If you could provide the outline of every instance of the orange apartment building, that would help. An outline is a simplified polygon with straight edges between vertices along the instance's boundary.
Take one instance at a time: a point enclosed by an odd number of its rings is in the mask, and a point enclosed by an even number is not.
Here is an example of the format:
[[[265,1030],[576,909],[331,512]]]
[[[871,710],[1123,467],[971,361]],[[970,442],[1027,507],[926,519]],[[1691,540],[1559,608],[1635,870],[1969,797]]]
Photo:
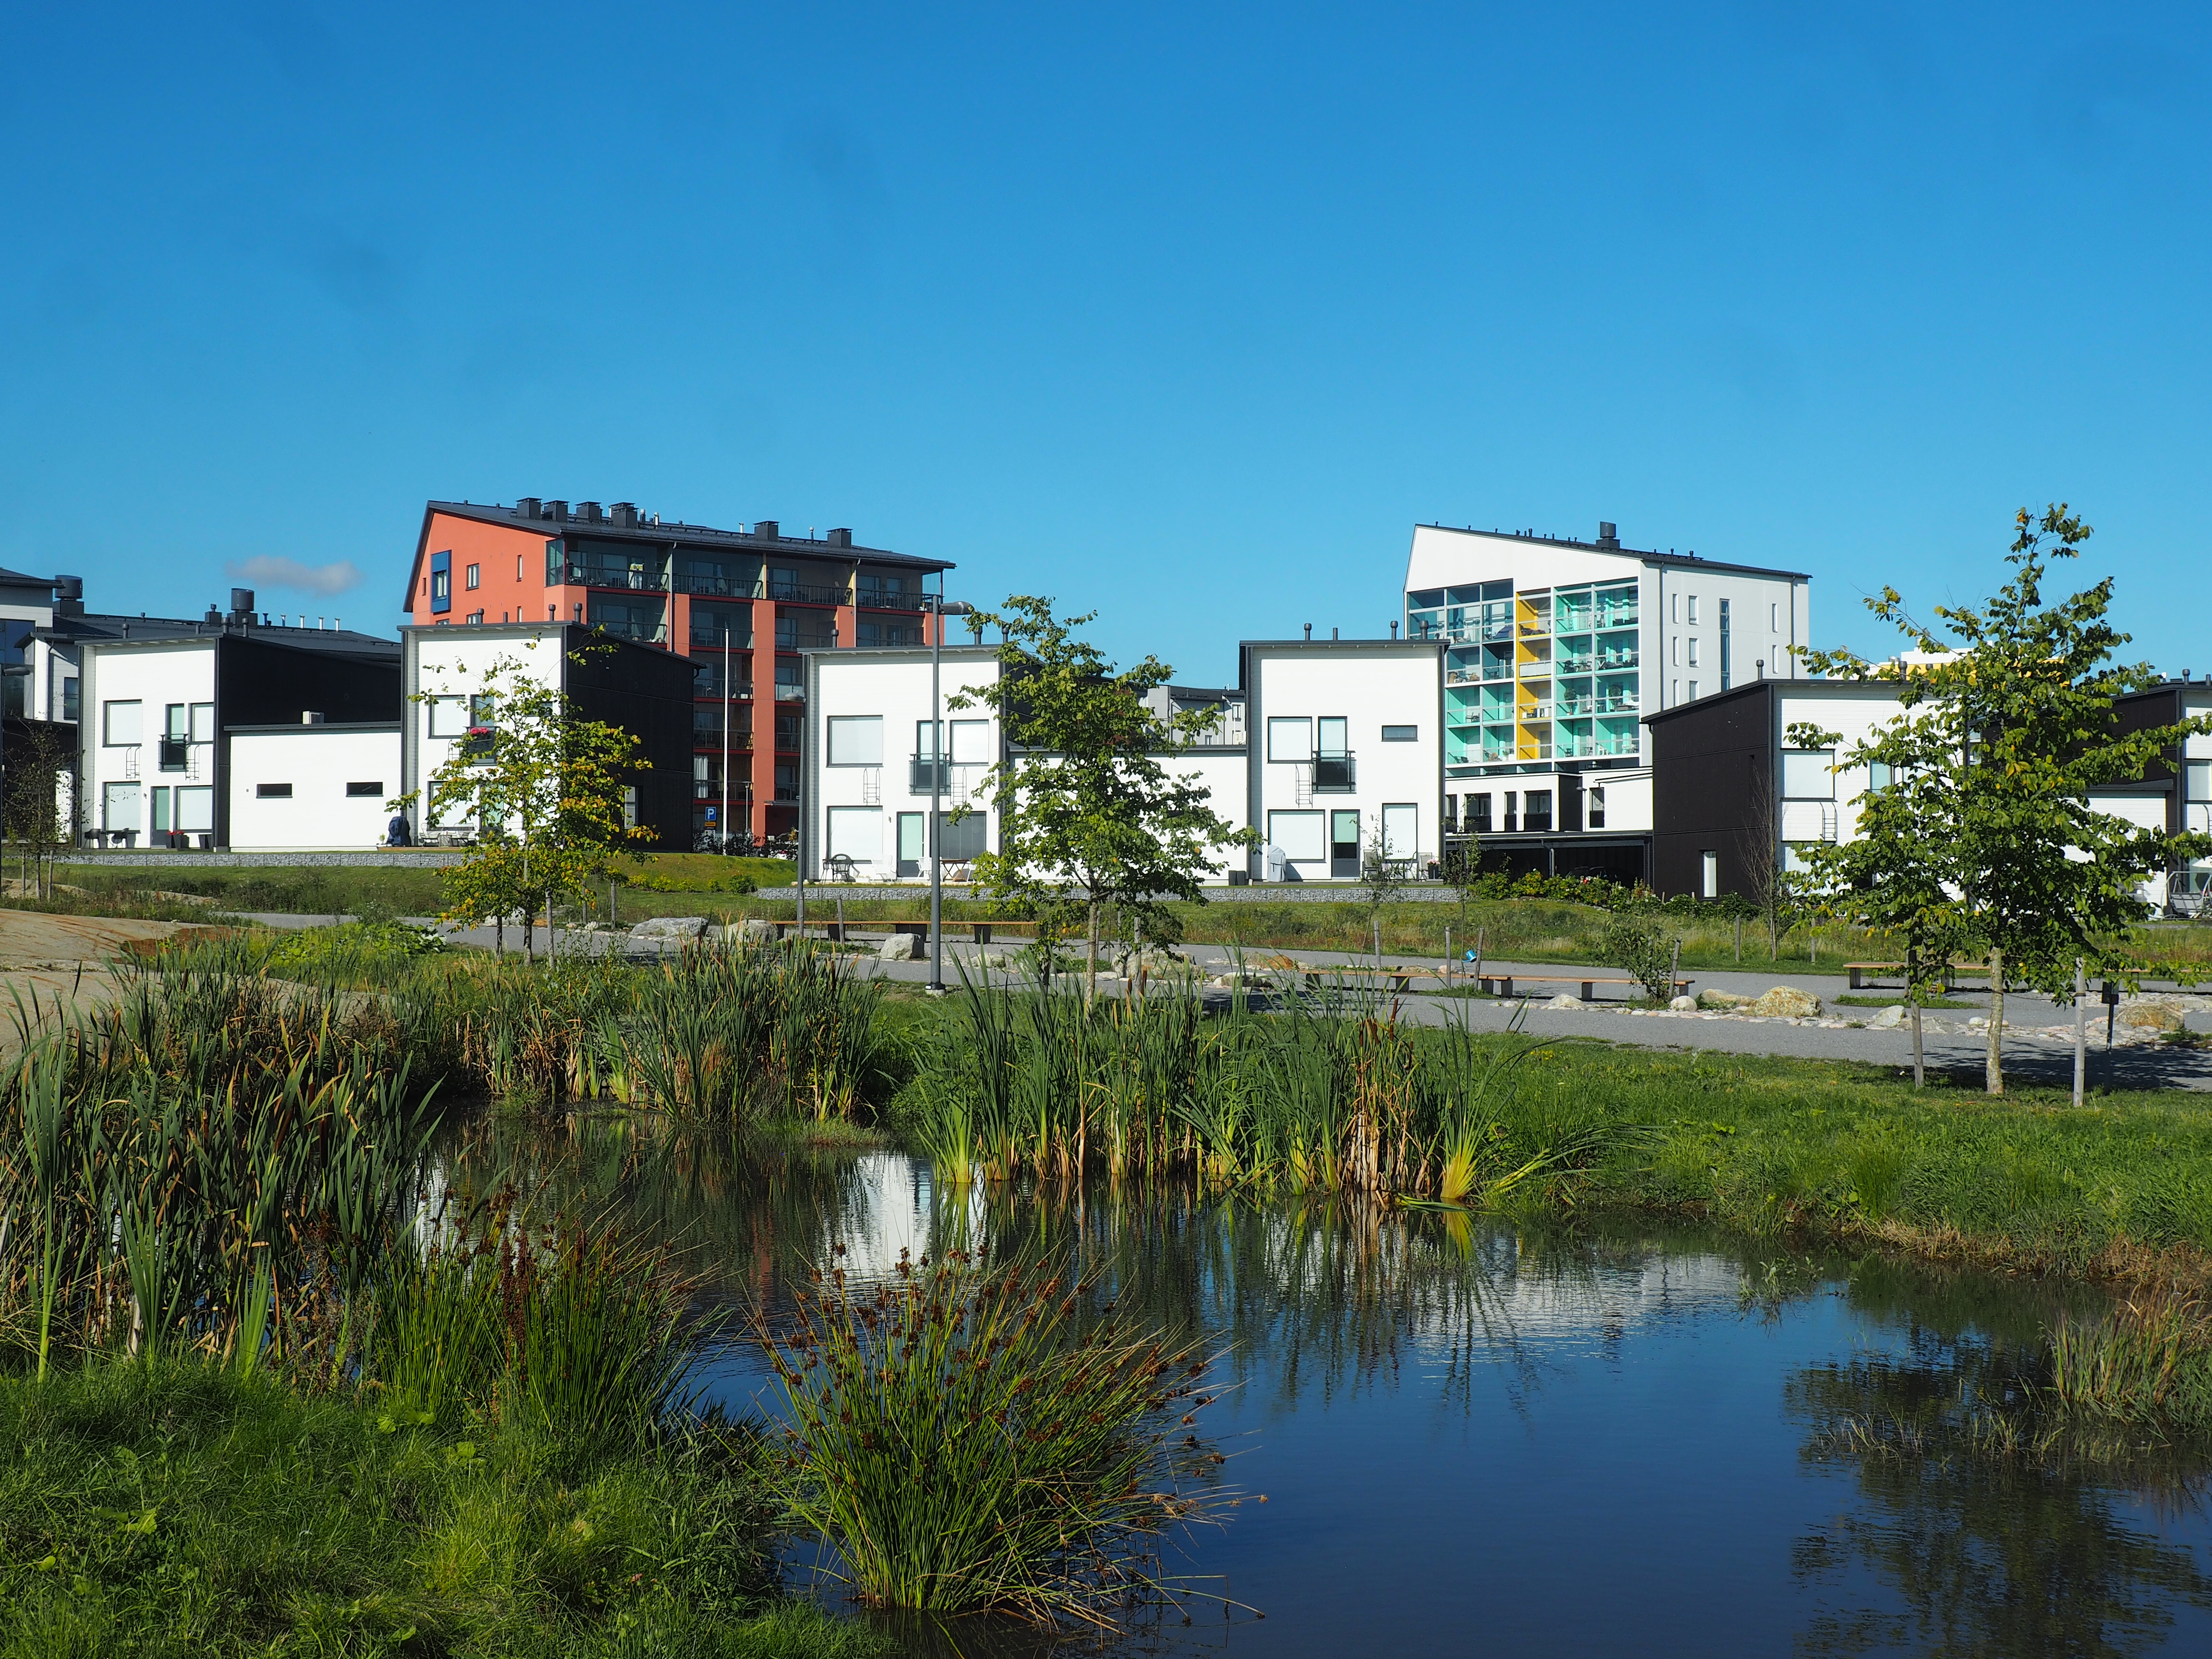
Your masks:
[[[824,538],[786,535],[773,520],[730,531],[663,520],[630,505],[524,498],[512,506],[428,501],[403,606],[409,623],[426,626],[560,620],[670,649],[691,661],[694,690],[693,823],[702,845],[740,838],[766,842],[796,832],[805,689],[801,651],[840,647],[927,645],[933,620],[923,610],[924,579],[952,568],[950,563],[854,545],[850,529],[831,529]],[[730,756],[729,825],[719,826],[725,710]]]

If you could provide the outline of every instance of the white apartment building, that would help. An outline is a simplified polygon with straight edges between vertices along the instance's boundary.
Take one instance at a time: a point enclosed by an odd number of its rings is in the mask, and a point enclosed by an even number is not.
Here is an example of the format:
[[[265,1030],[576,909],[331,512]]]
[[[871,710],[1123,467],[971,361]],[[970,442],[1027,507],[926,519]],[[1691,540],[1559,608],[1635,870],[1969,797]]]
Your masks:
[[[1647,874],[1653,816],[1650,758],[1642,734],[1644,717],[1761,678],[1796,677],[1796,651],[1809,641],[1809,576],[1797,573],[1624,547],[1610,522],[1589,542],[1529,532],[1416,526],[1408,558],[1405,599],[1407,637],[1443,645],[1444,820],[1457,833],[1471,833],[1515,867],[1635,878]]]
[[[1437,646],[1391,641],[1245,642],[1237,689],[1159,686],[1147,699],[1162,717],[1202,710],[1212,716],[1188,745],[1158,757],[1171,777],[1199,781],[1217,814],[1233,826],[1258,828],[1262,847],[1221,848],[1208,880],[1349,881],[1357,878],[1363,846],[1376,838],[1418,874],[1438,855],[1440,796]],[[953,696],[995,686],[1000,672],[996,647],[946,647],[942,658],[943,729],[933,726],[930,652],[918,648],[864,648],[808,653],[800,860],[808,880],[927,881],[931,781],[940,789],[939,844],[948,878],[960,879],[976,854],[998,845],[998,817],[985,790],[987,773],[1004,752],[1002,735],[988,706],[951,708]]]

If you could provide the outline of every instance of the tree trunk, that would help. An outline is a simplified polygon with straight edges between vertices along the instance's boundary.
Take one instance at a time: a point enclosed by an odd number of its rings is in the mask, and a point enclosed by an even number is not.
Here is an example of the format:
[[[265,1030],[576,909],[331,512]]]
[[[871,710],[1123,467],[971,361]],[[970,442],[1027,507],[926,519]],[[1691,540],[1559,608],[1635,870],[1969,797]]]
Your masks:
[[[1086,949],[1086,1007],[1095,1000],[1097,942],[1100,906],[1094,898],[1089,905]]]
[[[1991,994],[1985,1065],[1985,1084],[1987,1094],[1999,1095],[2003,1092],[2001,1048],[2004,1003],[2003,957],[2002,951],[1992,949],[1989,959]]]

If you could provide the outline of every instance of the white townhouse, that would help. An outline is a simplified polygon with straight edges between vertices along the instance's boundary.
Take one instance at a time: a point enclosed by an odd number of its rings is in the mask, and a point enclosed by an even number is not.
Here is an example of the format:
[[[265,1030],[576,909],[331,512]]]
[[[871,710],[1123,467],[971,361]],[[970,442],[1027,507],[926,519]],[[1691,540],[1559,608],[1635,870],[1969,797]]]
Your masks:
[[[1809,579],[1805,574],[1623,546],[1613,523],[1601,523],[1595,540],[1423,524],[1414,528],[1405,584],[1407,636],[1443,644],[1444,822],[1515,869],[1640,878],[1649,874],[1653,813],[1651,757],[1641,732],[1644,717],[1765,678],[1796,678],[1796,650],[1809,641]]]
[[[1437,646],[1389,641],[1246,642],[1240,649],[1241,685],[1232,689],[1161,686],[1147,700],[1162,717],[1200,711],[1211,716],[1187,745],[1158,757],[1172,776],[1198,780],[1218,814],[1234,827],[1260,830],[1261,847],[1221,848],[1210,880],[1350,881],[1358,876],[1361,846],[1376,837],[1417,874],[1437,857],[1440,845]],[[1000,670],[995,646],[946,647],[940,672],[943,726],[933,724],[929,650],[865,648],[808,653],[800,857],[808,880],[927,881],[932,780],[939,789],[939,845],[947,875],[957,879],[978,853],[998,847],[998,816],[984,790],[987,772],[1005,753],[1000,727],[977,693],[996,684]],[[974,706],[954,709],[951,699],[965,689]]]

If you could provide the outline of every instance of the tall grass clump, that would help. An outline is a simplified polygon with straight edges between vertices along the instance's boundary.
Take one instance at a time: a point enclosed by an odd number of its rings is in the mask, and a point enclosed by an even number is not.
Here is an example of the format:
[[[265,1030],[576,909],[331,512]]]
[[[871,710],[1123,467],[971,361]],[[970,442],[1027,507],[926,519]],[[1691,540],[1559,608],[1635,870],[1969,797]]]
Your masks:
[[[2057,1402],[2075,1415],[2115,1425],[2196,1434],[2212,1432],[2212,1334],[2198,1304],[2173,1297],[2147,1295],[2125,1303],[2101,1322],[2066,1321],[2051,1333],[2050,1389]]]
[[[1110,1626],[1117,1608],[1175,1595],[1159,1565],[1165,1528],[1208,1514],[1211,1498],[1182,1479],[1220,1461],[1188,1439],[1188,1470],[1177,1470],[1170,1431],[1193,1419],[1207,1365],[1197,1349],[1131,1329],[1086,1290],[1036,1267],[979,1267],[957,1252],[937,1261],[901,1260],[894,1278],[872,1288],[852,1285],[838,1268],[799,1297],[796,1328],[768,1342],[789,1407],[775,1485],[797,1523],[817,1532],[836,1553],[833,1571],[870,1605],[949,1614],[998,1611],[1041,1622]]]
[[[1522,1098],[1522,1066],[1547,1047],[1513,1030],[1503,1037],[1479,1037],[1464,1027],[1425,1031],[1401,1021],[1388,1000],[1342,986],[1266,1014],[1238,1000],[1225,1018],[1208,1017],[1192,988],[1174,986],[1146,997],[1091,1002],[1040,988],[966,985],[908,1103],[909,1131],[951,1180],[1072,1179],[1095,1168],[1114,1181],[1192,1177],[1211,1187],[1345,1193],[1375,1201],[1412,1198],[1455,1204],[1498,1200],[1518,1185],[1573,1176],[1640,1138],[1644,1129],[1547,1098]]]

